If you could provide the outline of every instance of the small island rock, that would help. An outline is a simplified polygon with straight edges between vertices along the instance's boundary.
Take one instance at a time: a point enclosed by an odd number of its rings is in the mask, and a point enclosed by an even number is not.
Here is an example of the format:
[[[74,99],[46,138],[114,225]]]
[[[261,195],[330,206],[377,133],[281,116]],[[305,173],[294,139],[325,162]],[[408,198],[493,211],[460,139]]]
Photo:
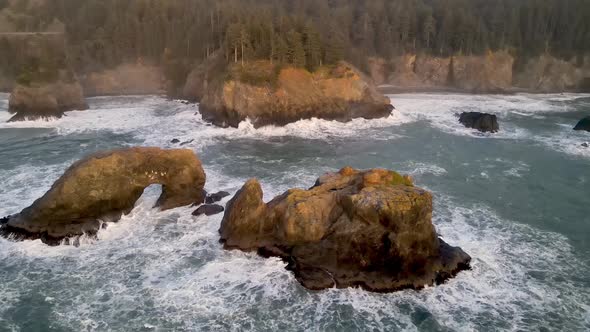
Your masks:
[[[482,132],[489,132],[494,133],[499,131],[499,126],[496,115],[489,114],[485,113],[475,112],[464,112],[460,115],[459,122],[462,123],[465,127],[477,129]]]
[[[386,292],[409,288],[416,289],[443,282],[470,266],[470,256],[457,247],[452,247],[439,238],[431,221],[432,211],[432,194],[414,186],[411,179],[389,170],[379,169],[360,171],[347,167],[336,173],[329,173],[319,178],[315,186],[308,190],[292,189],[266,203],[262,201],[263,193],[260,185],[256,179],[248,180],[228,203],[220,228],[221,240],[227,249],[255,250],[265,256],[278,256],[283,258],[303,286],[310,289],[338,288],[359,286],[370,291]]]

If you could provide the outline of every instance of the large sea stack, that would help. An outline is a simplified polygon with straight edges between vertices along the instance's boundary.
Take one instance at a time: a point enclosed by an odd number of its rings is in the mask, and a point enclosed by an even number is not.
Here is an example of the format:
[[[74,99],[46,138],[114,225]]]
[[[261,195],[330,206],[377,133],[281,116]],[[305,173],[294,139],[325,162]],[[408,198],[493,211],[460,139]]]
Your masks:
[[[0,235],[7,236],[19,240],[40,238],[44,242],[51,245],[59,244],[62,239],[87,234],[94,234],[100,227],[100,220],[115,221],[122,215],[130,212],[146,187],[152,184],[162,184],[162,193],[156,204],[163,210],[203,202],[205,197],[203,188],[205,183],[205,174],[199,160],[191,149],[164,150],[159,148],[142,147],[117,150],[94,154],[75,163],[56,181],[48,192],[23,211],[0,222]]]
[[[452,247],[439,238],[431,221],[432,211],[432,194],[414,186],[410,178],[389,170],[377,169],[362,171],[345,168],[336,173],[329,173],[319,178],[314,186],[308,190],[292,189],[265,204],[260,184],[254,179],[249,180],[228,203],[220,228],[221,239],[227,249],[240,249],[246,251],[257,251],[261,254],[282,257],[304,287],[316,290],[334,287],[351,287],[358,286],[371,291],[386,292],[409,288],[416,289],[443,282],[470,267],[470,256],[457,247]]]
[[[277,66],[265,60],[228,66],[224,75],[216,75],[214,81],[197,84],[199,78],[191,77],[190,83],[196,88],[205,89],[199,108],[204,119],[223,127],[237,127],[240,122],[249,119],[255,127],[270,125],[283,125],[303,119],[318,118],[330,120],[349,121],[354,118],[363,118],[370,119],[388,117],[393,109],[388,98],[379,93],[367,77],[349,64],[342,62],[332,67],[322,67],[312,72],[302,68]]]

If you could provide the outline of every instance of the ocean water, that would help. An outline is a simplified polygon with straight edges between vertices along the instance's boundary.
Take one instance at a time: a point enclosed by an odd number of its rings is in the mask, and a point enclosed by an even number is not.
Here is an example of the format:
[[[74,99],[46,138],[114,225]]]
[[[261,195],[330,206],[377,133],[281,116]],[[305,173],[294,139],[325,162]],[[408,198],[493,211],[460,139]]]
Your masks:
[[[264,259],[254,254],[222,250],[217,233],[222,215],[194,218],[187,206],[162,213],[152,208],[160,190],[156,185],[148,188],[131,213],[98,234],[98,240],[84,239],[79,247],[68,246],[48,247],[37,241],[14,243],[0,238],[0,331],[277,331],[590,331],[590,149],[580,145],[590,139],[590,133],[570,130],[580,118],[590,114],[590,94],[496,96],[492,95],[405,94],[389,96],[397,109],[389,119],[341,123],[312,119],[277,128],[254,129],[247,121],[235,129],[220,129],[202,122],[196,105],[188,105],[154,96],[91,98],[89,111],[71,112],[61,120],[8,123],[7,95],[0,95],[0,215],[15,214],[41,196],[72,162],[94,151],[134,145],[176,147],[169,142],[176,137],[200,156],[207,174],[206,190],[235,192],[250,177],[260,178],[267,200],[291,187],[309,187],[320,174],[348,165],[358,168],[384,167],[412,175],[417,185],[433,191],[435,199],[433,220],[441,236],[450,244],[460,246],[473,257],[472,270],[463,272],[446,284],[417,291],[376,294],[357,289],[332,289],[316,292],[303,289],[279,259]],[[501,130],[498,134],[480,134],[457,123],[457,111],[482,111],[498,114]]]

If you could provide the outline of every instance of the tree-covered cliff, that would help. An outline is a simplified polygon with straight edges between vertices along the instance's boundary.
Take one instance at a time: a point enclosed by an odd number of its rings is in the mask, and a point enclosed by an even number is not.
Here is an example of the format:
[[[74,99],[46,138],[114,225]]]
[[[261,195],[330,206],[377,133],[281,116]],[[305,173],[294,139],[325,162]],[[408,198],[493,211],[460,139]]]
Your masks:
[[[60,22],[64,22],[72,63],[77,70],[89,70],[99,67],[110,67],[140,58],[156,62],[163,62],[166,49],[168,59],[190,59],[193,63],[221,49],[228,61],[266,59],[310,67],[344,58],[364,69],[370,55],[386,58],[406,53],[425,53],[439,56],[481,54],[488,50],[508,50],[519,58],[548,53],[560,57],[567,58],[588,53],[590,46],[590,2],[585,0],[298,0],[51,0],[0,0],[0,27],[11,27],[19,31],[37,31],[60,30]]]

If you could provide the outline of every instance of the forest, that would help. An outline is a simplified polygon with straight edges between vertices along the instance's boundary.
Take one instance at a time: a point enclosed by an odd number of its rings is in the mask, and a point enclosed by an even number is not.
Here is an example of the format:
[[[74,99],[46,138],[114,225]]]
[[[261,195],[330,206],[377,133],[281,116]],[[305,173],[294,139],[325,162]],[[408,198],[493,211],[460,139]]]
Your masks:
[[[172,0],[0,0],[0,32],[66,31],[69,58],[76,70],[92,70],[140,59],[157,63],[176,61],[196,63],[214,54],[222,54],[229,63],[262,59],[312,68],[345,59],[364,69],[368,58],[375,56],[386,58],[407,53],[422,53],[445,56],[455,54],[480,54],[488,50],[507,50],[517,57],[529,57],[544,53],[569,59],[587,54],[590,47],[590,1],[586,0]],[[0,51],[0,58],[10,51],[5,48]]]

